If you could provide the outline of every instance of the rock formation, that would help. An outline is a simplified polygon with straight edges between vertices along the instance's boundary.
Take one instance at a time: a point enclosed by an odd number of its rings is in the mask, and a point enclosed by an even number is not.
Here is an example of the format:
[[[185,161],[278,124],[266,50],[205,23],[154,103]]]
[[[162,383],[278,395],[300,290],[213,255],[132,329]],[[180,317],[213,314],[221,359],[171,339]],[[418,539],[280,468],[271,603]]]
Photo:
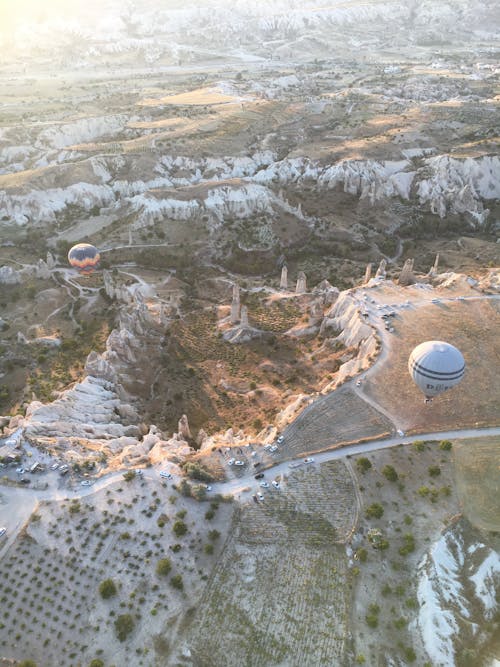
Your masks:
[[[298,275],[297,279],[296,288],[295,292],[298,294],[305,293],[307,290],[306,281],[307,281],[305,273],[301,271]]]
[[[187,417],[184,413],[179,420],[178,425],[178,433],[183,439],[187,439],[191,438],[191,434]]]
[[[436,276],[438,274],[439,258],[439,253],[437,253],[436,256],[434,263],[430,270],[429,269],[428,277],[432,278]]]
[[[372,263],[368,263],[367,267],[366,268],[363,282],[364,284],[368,283],[371,278],[372,270]]]
[[[280,285],[280,289],[286,290],[288,289],[287,278],[287,268],[286,264],[284,264],[281,271]]]
[[[246,306],[242,306],[241,309],[241,317],[240,326],[241,328],[245,328],[249,327],[248,316],[248,309]]]
[[[413,259],[407,259],[405,262],[398,281],[399,285],[407,286],[416,282],[415,277],[413,273],[413,269],[414,261]]]
[[[239,321],[240,317],[240,297],[239,288],[238,284],[233,284],[232,295],[231,311],[230,320],[231,324],[235,324]]]
[[[387,263],[385,259],[382,259],[377,270],[375,277],[377,279],[385,279],[386,277],[386,267]]]

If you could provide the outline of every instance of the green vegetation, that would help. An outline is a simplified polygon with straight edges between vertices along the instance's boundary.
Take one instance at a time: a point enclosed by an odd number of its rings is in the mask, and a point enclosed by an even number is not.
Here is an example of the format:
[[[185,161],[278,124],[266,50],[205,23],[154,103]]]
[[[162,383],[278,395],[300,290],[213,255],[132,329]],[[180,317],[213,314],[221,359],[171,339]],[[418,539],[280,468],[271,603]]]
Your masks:
[[[156,568],[156,573],[161,576],[166,576],[170,573],[172,566],[171,562],[169,558],[164,558],[159,561],[158,562]]]
[[[104,667],[104,663],[101,659],[95,658],[89,663],[89,667]]]
[[[186,462],[183,467],[186,474],[190,478],[205,482],[210,482],[214,480],[213,476],[207,468],[200,463],[196,462]]]
[[[424,441],[420,440],[418,440],[413,442],[413,445],[418,452],[423,452],[425,449],[425,445]]]
[[[379,622],[378,615],[380,611],[380,607],[376,604],[371,604],[368,608],[368,612],[365,617],[365,620],[368,626],[372,628],[376,628]]]
[[[118,616],[114,623],[116,633],[118,638],[121,642],[125,641],[128,636],[133,630],[135,626],[133,616],[130,614],[125,614]]]
[[[136,476],[136,472],[132,470],[123,473],[123,477],[126,482],[131,482]]]
[[[389,465],[387,465],[382,469],[382,473],[386,479],[390,481],[395,482],[398,480],[398,475],[396,471],[393,466]]]
[[[356,464],[357,469],[363,474],[373,467],[369,459],[365,457],[360,457],[362,458],[357,459]]]
[[[179,590],[183,590],[184,586],[182,576],[179,574],[173,576],[170,580],[171,586]]]
[[[172,529],[176,537],[180,537],[186,534],[188,529],[186,524],[181,520],[177,520],[173,525]]]
[[[442,440],[441,442],[440,440],[439,447],[440,449],[446,451],[450,451],[452,448],[452,442],[448,440]]]
[[[435,465],[431,466],[430,466],[428,470],[430,476],[432,477],[436,477],[440,475],[441,474],[441,470],[439,466]]]
[[[373,503],[365,509],[365,514],[366,518],[381,518],[384,513],[384,509],[380,503]]]
[[[117,591],[116,585],[112,579],[109,578],[101,582],[99,586],[99,593],[103,599],[108,599],[116,595]]]
[[[404,545],[399,548],[399,554],[403,556],[407,555],[415,550],[415,539],[411,533],[404,534]]]

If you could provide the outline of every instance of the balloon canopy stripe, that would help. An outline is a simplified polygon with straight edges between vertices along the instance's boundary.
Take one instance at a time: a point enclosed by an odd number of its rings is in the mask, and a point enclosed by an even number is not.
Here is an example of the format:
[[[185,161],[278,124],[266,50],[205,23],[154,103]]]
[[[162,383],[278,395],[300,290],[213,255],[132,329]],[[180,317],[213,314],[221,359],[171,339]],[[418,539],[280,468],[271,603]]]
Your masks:
[[[465,364],[462,368],[455,371],[446,372],[442,372],[434,371],[423,366],[414,360],[410,360],[411,370],[426,377],[437,380],[448,380],[460,378],[464,375],[465,371]]]

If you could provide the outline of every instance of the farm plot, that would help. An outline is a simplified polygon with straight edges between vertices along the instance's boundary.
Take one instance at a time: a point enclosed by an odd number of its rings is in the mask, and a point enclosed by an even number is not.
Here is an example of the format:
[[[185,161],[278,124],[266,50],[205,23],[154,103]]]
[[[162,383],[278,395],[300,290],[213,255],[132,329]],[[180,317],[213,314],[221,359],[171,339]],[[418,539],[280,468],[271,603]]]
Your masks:
[[[500,481],[499,477],[500,457],[500,438],[484,438],[484,439],[455,442],[453,446],[453,454],[458,492],[462,500],[465,514],[473,525],[483,530],[496,531],[500,530]]]
[[[186,600],[200,596],[222,544],[222,531],[230,523],[231,505],[201,504],[166,490],[157,483],[136,480],[131,483],[98,492],[88,500],[43,503],[0,563],[0,653],[16,660],[34,658],[40,667],[64,666],[77,667],[100,655],[106,664],[147,666],[152,664],[153,651],[162,662],[175,632],[175,619],[184,612]],[[119,619],[126,619],[126,636],[120,634]]]
[[[383,437],[391,433],[393,427],[388,419],[346,388],[342,388],[316,400],[307,408],[303,412],[284,433],[285,437],[285,442],[282,448],[282,458],[286,459],[308,453],[322,450],[364,438]]]
[[[341,511],[351,493],[351,507],[356,506],[352,482],[344,465],[335,466],[323,466],[321,470],[293,472],[281,491],[267,493],[264,501],[244,506],[197,610],[187,638],[194,665],[228,667],[236,664],[248,667],[264,665],[310,666],[347,664],[350,603],[350,576],[343,547],[335,543],[352,528],[355,509],[342,518]],[[340,499],[340,508],[332,509]]]

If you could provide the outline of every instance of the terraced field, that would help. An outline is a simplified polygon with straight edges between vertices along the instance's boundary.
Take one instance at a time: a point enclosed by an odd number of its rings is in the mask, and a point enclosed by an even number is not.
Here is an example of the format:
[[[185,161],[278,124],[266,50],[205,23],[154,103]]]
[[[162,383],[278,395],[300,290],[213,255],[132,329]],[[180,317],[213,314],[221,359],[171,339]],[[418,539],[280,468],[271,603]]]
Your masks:
[[[263,502],[244,505],[196,612],[187,639],[193,666],[227,667],[237,664],[245,667],[281,665],[293,666],[350,665],[349,646],[350,575],[343,545],[336,544],[348,535],[355,519],[356,507],[353,483],[343,463],[335,462],[321,467],[292,472],[281,490],[269,490]]]
[[[365,438],[384,437],[392,432],[393,427],[388,419],[346,388],[342,388],[334,392],[318,399],[313,403],[284,431],[285,441],[281,454],[284,460],[293,457]]]

